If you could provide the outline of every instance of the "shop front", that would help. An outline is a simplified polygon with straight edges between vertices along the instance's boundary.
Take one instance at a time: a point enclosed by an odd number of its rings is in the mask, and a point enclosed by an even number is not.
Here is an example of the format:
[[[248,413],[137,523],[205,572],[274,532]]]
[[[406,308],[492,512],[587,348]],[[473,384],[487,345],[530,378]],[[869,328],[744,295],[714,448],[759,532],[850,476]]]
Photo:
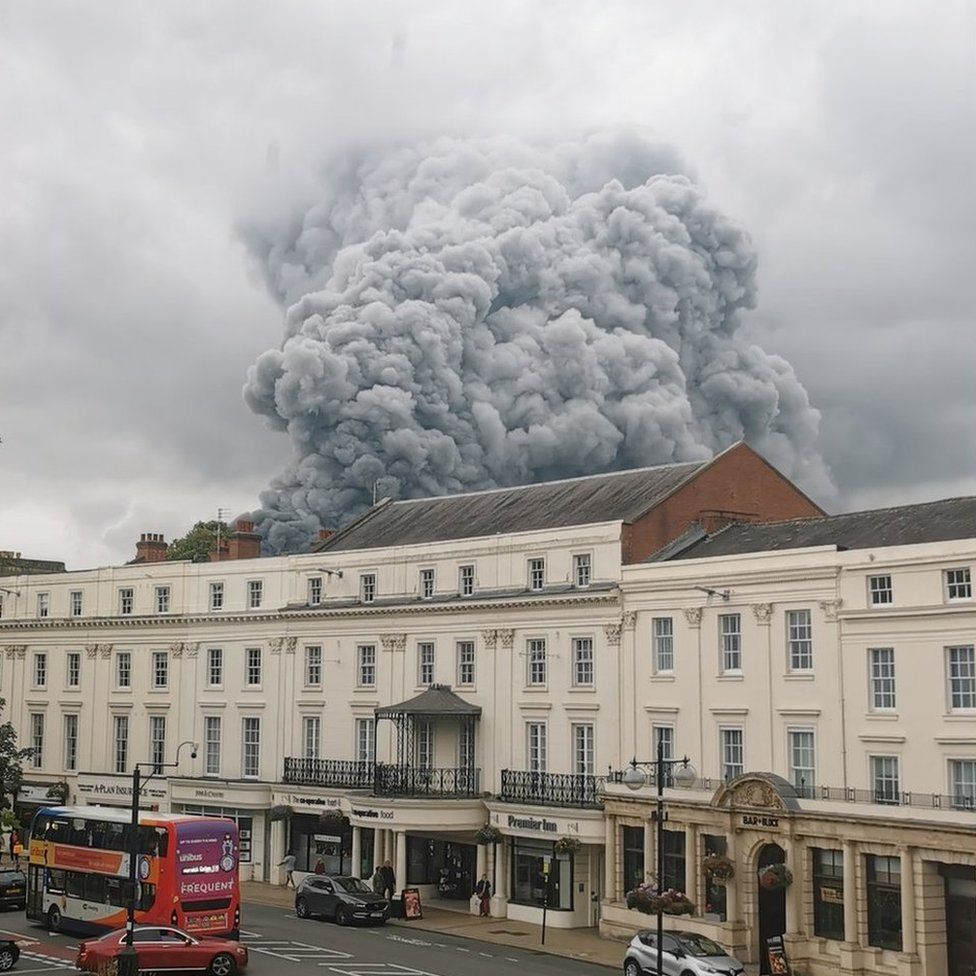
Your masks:
[[[286,820],[285,848],[296,856],[296,870],[300,872],[314,872],[321,861],[321,873],[336,875],[351,874],[358,877],[369,876],[372,868],[372,837],[362,838],[354,859],[353,852],[353,830],[346,813],[349,804],[341,792],[295,792],[293,788],[274,789],[272,796],[272,806],[289,810]]]
[[[713,938],[744,962],[758,963],[761,974],[770,972],[769,941],[781,939],[794,969],[816,976],[887,974],[902,976],[971,976],[976,958],[976,815],[974,811],[802,799],[788,782],[769,773],[744,775],[712,792],[667,790],[663,851],[659,864],[651,792],[627,795],[626,789],[608,784],[605,809],[608,843],[612,840],[617,855],[607,859],[606,894],[600,926],[603,934],[620,937],[650,925],[653,917],[627,907],[626,895],[640,880],[663,878],[663,885],[683,891],[694,908],[691,915],[665,916],[665,927],[695,931]]]
[[[132,799],[132,776],[124,775],[93,773],[79,773],[76,788],[80,803],[84,805],[95,805],[131,809]],[[150,811],[167,810],[168,793],[166,779],[154,779],[140,786],[140,809]]]
[[[604,841],[604,818],[600,809],[574,809],[519,805],[499,800],[488,800],[489,823],[498,829],[503,839],[495,851],[495,894],[493,912],[515,919],[539,924],[545,910],[548,925],[568,928],[596,925],[600,899],[600,881]]]
[[[269,836],[271,828],[268,813],[271,803],[271,789],[264,785],[226,781],[180,779],[170,781],[169,795],[172,812],[190,815],[231,819],[238,826],[240,870],[241,880],[270,880],[273,867],[265,853],[269,850]]]

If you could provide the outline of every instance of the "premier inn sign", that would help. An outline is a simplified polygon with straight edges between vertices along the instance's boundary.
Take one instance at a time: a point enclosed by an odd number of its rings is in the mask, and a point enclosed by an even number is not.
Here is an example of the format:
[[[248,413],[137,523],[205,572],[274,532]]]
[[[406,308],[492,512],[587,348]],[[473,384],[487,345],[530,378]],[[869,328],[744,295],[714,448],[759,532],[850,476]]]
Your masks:
[[[552,833],[557,832],[558,826],[556,822],[545,819],[540,819],[528,817],[520,817],[512,815],[508,815],[507,820],[507,826],[511,828]]]

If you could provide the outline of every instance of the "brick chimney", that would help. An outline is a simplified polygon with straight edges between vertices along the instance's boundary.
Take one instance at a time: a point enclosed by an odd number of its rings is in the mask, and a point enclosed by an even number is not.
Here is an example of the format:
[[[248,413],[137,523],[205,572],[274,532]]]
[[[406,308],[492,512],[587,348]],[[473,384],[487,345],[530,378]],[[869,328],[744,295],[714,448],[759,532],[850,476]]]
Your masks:
[[[235,522],[233,533],[228,537],[225,553],[220,556],[229,560],[260,558],[260,536],[254,532],[254,525],[251,521],[240,519]]]
[[[168,546],[161,533],[142,533],[136,545],[136,556],[134,563],[152,563],[165,561]]]
[[[702,510],[698,516],[697,521],[708,535],[712,535],[721,529],[733,523],[750,522],[758,521],[757,513],[715,510]]]
[[[331,529],[320,529],[318,533],[317,541],[321,542],[325,541],[335,534],[335,530]]]

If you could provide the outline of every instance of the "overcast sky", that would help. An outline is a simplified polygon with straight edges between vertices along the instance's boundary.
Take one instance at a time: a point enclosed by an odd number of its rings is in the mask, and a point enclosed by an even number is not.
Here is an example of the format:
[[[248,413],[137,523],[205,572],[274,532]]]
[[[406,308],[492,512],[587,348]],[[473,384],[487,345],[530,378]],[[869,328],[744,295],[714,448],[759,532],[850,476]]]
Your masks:
[[[717,206],[749,230],[759,256],[759,302],[744,328],[766,350],[788,358],[822,416],[820,445],[839,490],[838,510],[976,493],[976,345],[973,334],[976,201],[976,4],[959,2],[796,3],[503,2],[125,2],[4,0],[0,19],[0,547],[82,568],[130,559],[140,531],[161,531],[169,538],[220,508],[246,511],[289,456],[290,444],[246,408],[240,395],[248,365],[282,338],[282,315],[242,243],[245,225],[292,212],[330,152],[350,144],[457,134],[574,137],[599,126],[635,127],[676,146]]]

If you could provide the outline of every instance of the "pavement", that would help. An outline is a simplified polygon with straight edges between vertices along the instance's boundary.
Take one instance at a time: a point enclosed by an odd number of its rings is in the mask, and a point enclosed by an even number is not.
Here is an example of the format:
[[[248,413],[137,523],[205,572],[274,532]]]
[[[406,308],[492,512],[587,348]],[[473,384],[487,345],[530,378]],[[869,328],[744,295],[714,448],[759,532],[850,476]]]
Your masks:
[[[410,920],[389,919],[387,925],[475,940],[486,943],[520,948],[524,951],[564,957],[620,971],[626,942],[601,937],[595,928],[558,929],[547,926],[545,945],[541,944],[541,926],[504,918],[483,918],[462,912],[433,907],[424,904],[422,919]],[[240,883],[242,900],[287,909],[294,907],[294,890],[262,882],[250,881]]]

